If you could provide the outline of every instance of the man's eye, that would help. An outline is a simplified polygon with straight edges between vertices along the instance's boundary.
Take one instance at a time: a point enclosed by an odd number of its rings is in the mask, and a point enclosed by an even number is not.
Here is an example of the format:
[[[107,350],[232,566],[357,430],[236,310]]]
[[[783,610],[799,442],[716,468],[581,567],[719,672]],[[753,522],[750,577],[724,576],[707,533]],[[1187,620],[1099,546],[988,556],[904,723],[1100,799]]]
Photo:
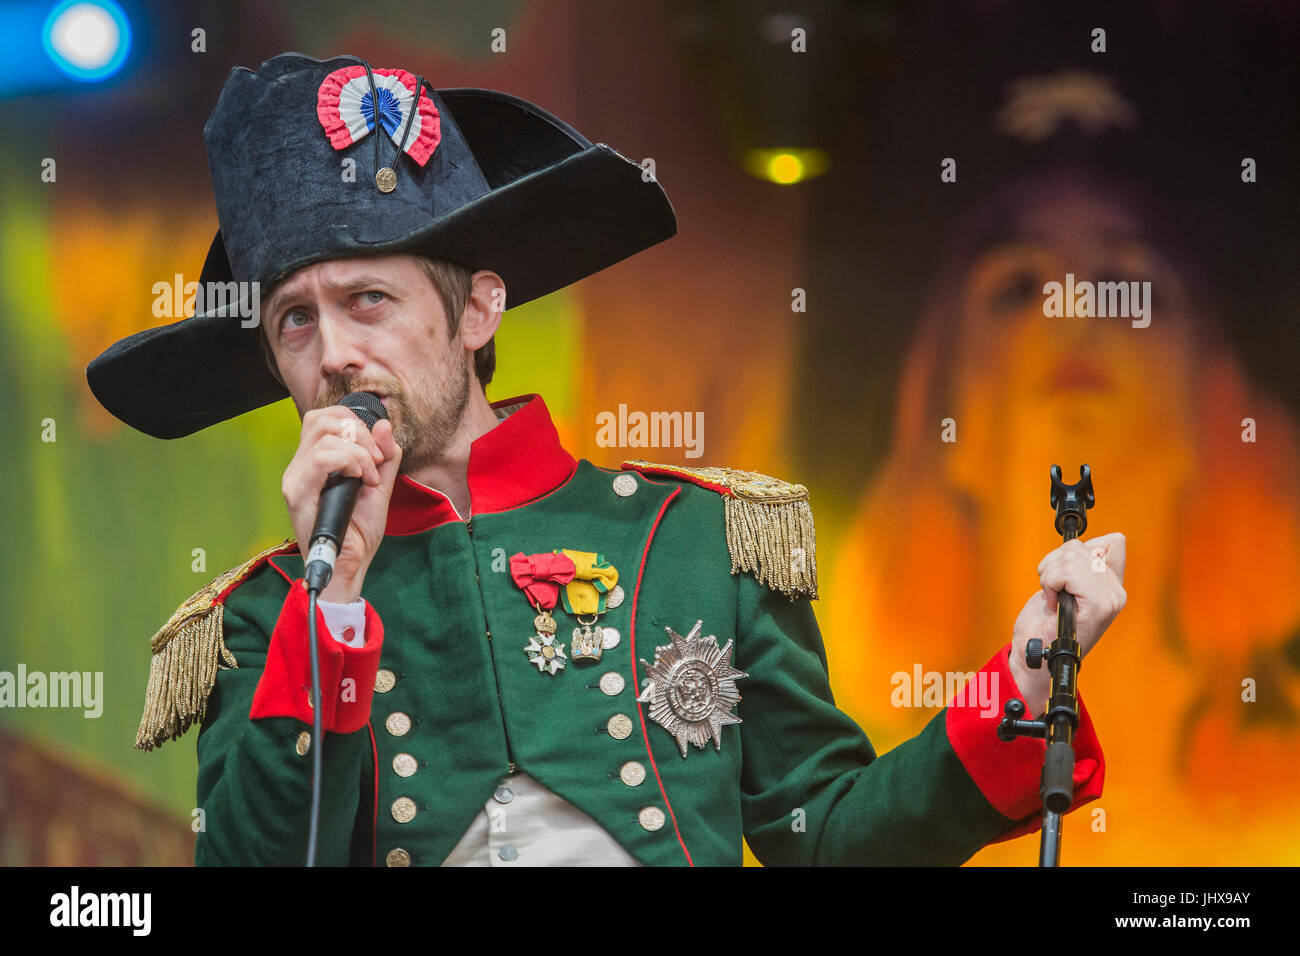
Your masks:
[[[371,290],[363,293],[366,297],[375,296],[379,298],[369,300],[369,304],[378,304],[386,297],[386,293],[375,290]]]
[[[299,316],[307,318],[307,313],[300,310],[294,310],[284,315],[281,323],[284,328],[299,328],[303,326],[293,321],[294,317]]]

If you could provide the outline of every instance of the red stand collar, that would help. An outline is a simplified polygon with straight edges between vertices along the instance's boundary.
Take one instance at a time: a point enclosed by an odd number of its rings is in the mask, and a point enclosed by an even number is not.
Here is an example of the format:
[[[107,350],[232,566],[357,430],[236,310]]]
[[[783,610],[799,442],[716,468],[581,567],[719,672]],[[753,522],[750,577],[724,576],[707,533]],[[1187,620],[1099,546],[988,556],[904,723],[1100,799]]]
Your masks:
[[[472,515],[510,510],[541,497],[568,481],[576,469],[576,460],[562,446],[546,405],[540,395],[517,397],[491,403],[494,409],[527,403],[472,442],[467,471]],[[386,523],[386,534],[412,534],[463,518],[444,494],[405,475],[399,475],[395,483]]]

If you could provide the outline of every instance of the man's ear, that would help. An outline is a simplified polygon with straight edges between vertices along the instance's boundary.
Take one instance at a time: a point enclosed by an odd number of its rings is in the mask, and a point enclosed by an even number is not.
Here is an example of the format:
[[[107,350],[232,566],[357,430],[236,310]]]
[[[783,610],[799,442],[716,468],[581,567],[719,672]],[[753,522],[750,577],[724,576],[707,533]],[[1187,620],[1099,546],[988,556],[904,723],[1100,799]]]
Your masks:
[[[505,306],[505,283],[499,275],[489,270],[479,270],[472,275],[472,284],[460,325],[460,336],[466,349],[474,352],[491,340],[498,328]]]

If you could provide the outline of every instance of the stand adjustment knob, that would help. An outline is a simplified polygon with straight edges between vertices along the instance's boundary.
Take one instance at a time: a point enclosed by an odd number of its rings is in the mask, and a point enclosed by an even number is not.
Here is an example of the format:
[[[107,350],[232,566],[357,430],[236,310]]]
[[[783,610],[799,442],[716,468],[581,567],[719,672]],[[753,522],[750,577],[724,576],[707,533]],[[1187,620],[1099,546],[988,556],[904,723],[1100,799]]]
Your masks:
[[[1043,658],[1043,641],[1039,638],[1032,638],[1027,641],[1025,656],[1026,665],[1031,669],[1038,669],[1041,667]]]

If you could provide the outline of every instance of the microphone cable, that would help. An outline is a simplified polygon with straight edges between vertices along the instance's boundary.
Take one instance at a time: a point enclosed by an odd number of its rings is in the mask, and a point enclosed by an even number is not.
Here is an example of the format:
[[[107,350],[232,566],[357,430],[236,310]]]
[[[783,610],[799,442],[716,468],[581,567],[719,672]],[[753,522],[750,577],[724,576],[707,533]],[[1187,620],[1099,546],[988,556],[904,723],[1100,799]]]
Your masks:
[[[309,588],[309,636],[311,675],[312,719],[312,789],[306,867],[315,867],[321,796],[323,737],[321,715],[319,651],[317,645],[316,613],[317,609],[317,591]]]
[[[361,482],[359,478],[342,478],[338,472],[330,474],[322,495],[326,517],[324,521],[319,513],[310,549],[304,565],[304,584],[308,591],[308,624],[312,711],[312,784],[306,867],[314,867],[316,863],[323,770],[323,744],[319,652],[317,644],[317,603],[319,595],[327,586],[332,575],[334,560],[341,551],[348,524]],[[351,410],[370,431],[379,419],[389,417],[378,395],[367,392],[353,392],[337,403]],[[354,489],[349,496],[337,497],[338,486],[350,485]],[[332,521],[339,527],[333,532],[324,530]],[[318,544],[324,546],[316,558]]]

